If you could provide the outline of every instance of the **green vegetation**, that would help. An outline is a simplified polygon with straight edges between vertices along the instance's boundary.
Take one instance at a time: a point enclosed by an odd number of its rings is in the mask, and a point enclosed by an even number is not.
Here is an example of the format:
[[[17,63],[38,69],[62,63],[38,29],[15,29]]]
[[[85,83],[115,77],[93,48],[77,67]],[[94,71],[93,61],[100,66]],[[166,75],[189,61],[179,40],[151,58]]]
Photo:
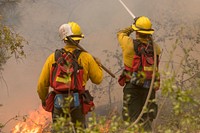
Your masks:
[[[27,42],[22,36],[15,32],[13,28],[10,26],[8,26],[3,23],[3,19],[2,12],[1,12],[3,8],[1,8],[0,13],[0,80],[3,80],[5,82],[3,78],[2,72],[5,65],[9,58],[14,57],[16,59],[21,59],[25,57],[24,46]],[[10,2],[12,3],[15,1],[1,1],[0,3],[0,7],[1,7],[5,4]],[[0,132],[7,123],[3,124],[0,121]],[[0,102],[0,107],[3,106]],[[13,119],[9,120],[8,121],[8,122],[12,120]],[[17,3],[17,0],[16,1]]]
[[[27,44],[26,40],[19,34],[15,32],[12,26],[8,26],[5,24],[4,23],[4,17],[6,17],[4,7],[7,7],[5,6],[10,5],[10,8],[12,8],[16,6],[16,4],[20,1],[16,0],[12,0],[10,1],[4,0],[2,0],[0,3],[0,38],[0,73],[3,69],[3,67],[4,65],[10,57],[14,56],[17,59],[25,57],[24,49],[23,49],[25,44]]]
[[[8,59],[13,56],[17,59],[22,58],[20,57],[25,57],[24,48],[23,50],[24,46],[24,42],[26,42],[24,38],[18,34],[14,32],[11,28],[3,24],[2,23],[0,19],[0,70],[4,69],[3,68],[3,66],[7,61]]]

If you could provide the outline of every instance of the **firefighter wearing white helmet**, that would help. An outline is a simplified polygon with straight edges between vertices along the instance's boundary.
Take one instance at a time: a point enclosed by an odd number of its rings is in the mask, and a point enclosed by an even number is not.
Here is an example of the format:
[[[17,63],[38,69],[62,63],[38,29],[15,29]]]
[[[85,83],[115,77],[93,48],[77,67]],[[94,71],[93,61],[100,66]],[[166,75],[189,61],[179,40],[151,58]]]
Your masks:
[[[150,86],[151,85],[147,84],[146,79],[144,79],[148,76],[146,75],[140,79],[139,78],[145,73],[139,73],[141,74],[139,77],[138,72],[141,72],[144,67],[143,66],[143,60],[142,54],[144,55],[141,50],[139,55],[138,53],[139,49],[138,50],[139,45],[144,47],[149,46],[153,46],[152,42],[152,33],[153,35],[154,31],[152,28],[152,24],[149,18],[145,16],[136,17],[133,24],[117,32],[117,38],[122,51],[124,65],[124,69],[118,80],[119,84],[124,87],[123,92],[123,102],[124,100],[123,109],[123,119],[126,120],[130,119],[133,123],[136,120],[141,112],[147,96]],[[147,110],[153,109],[154,110],[154,114],[153,115],[146,112],[142,117],[142,118],[141,122],[145,122],[142,124],[144,125],[144,129],[148,131],[151,131],[151,123],[155,117],[157,104],[153,103],[150,108],[149,105]],[[150,100],[156,99],[155,98],[155,93],[159,88],[159,83],[158,86],[154,88],[151,94]],[[160,53],[161,53],[160,48],[157,44],[155,44],[157,56],[158,57]],[[135,30],[135,39],[134,39],[130,36]],[[148,68],[148,71],[152,72],[152,65],[151,67],[146,67],[146,69]],[[147,81],[149,82],[151,79]],[[134,70],[139,70],[137,71]]]
[[[69,22],[69,23],[61,25],[59,29],[59,35],[62,40],[67,40],[67,37],[70,37],[74,40],[80,40],[85,37],[83,36],[85,35],[83,35],[80,27],[77,23],[73,22]]]
[[[83,68],[83,73],[82,77],[80,77],[81,81],[78,80],[79,83],[82,83],[82,89],[85,90],[85,87],[88,80],[92,80],[90,81],[95,84],[99,84],[102,82],[103,76],[102,68],[100,67],[94,59],[92,55],[86,52],[80,50],[77,46],[73,44],[73,41],[77,41],[75,42],[77,43],[81,42],[79,41],[84,38],[84,34],[83,36],[80,26],[76,23],[74,22],[70,22],[66,24],[62,24],[59,28],[59,35],[61,39],[65,43],[64,50],[73,53],[76,49],[76,51],[80,51],[78,58],[78,63],[81,68]],[[44,65],[39,78],[38,83],[37,90],[39,97],[42,102],[43,108],[46,110],[48,110],[49,105],[45,105],[47,104],[47,99],[46,99],[49,93],[50,81],[51,70],[53,65],[56,61],[55,57],[55,53],[54,51],[47,59]],[[94,106],[92,106],[91,110],[89,104],[86,106],[82,106],[83,102],[79,101],[81,104],[77,107],[71,110],[70,113],[71,119],[73,123],[77,123],[77,122],[81,123],[82,126],[85,127],[85,116],[89,110],[90,111],[91,111]],[[62,109],[58,108],[54,105],[52,112],[53,122],[55,122],[57,116],[63,115]],[[78,98],[78,100],[84,100],[80,98],[82,97]],[[86,92],[82,92],[83,95]],[[55,101],[51,101],[54,102],[55,105]],[[57,96],[57,91],[56,94]]]

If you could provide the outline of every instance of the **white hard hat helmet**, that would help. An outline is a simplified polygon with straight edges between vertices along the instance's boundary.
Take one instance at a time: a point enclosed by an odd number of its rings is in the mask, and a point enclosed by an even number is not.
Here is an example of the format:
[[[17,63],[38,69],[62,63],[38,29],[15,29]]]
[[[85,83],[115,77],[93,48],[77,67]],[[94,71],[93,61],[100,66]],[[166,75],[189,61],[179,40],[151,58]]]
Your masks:
[[[69,22],[69,23],[61,25],[59,28],[59,35],[62,40],[67,40],[67,37],[70,37],[74,40],[80,40],[85,37],[84,36],[83,34],[82,34],[80,26],[76,23],[74,22]]]

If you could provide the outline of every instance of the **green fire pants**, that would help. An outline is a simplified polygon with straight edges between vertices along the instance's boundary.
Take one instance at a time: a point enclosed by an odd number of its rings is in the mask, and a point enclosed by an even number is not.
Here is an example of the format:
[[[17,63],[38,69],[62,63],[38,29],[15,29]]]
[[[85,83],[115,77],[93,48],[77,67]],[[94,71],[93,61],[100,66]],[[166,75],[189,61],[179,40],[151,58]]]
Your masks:
[[[129,120],[132,122],[133,122],[137,119],[141,112],[146,100],[149,91],[150,90],[139,86],[134,85],[130,83],[127,83],[124,88],[123,91],[123,109],[122,113],[124,121],[125,120]],[[157,105],[155,102],[151,102],[154,98],[155,100],[155,90],[152,90],[152,91],[149,102],[148,103],[147,110],[143,115],[140,121],[141,122],[144,124],[143,129],[147,131],[151,131],[151,124],[153,120],[154,119],[155,119],[157,112]],[[151,112],[149,112],[150,110],[151,108]]]

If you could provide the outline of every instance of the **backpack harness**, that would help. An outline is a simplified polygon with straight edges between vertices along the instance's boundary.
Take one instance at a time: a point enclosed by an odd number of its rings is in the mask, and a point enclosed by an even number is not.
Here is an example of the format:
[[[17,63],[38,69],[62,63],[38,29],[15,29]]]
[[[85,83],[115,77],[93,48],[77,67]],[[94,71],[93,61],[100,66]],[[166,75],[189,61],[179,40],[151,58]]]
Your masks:
[[[65,97],[67,97],[70,95],[74,96],[73,97],[73,101],[74,102],[70,103],[70,108],[78,107],[81,103],[82,107],[82,114],[86,114],[94,109],[93,97],[91,95],[88,90],[85,90],[85,86],[83,86],[83,67],[78,64],[78,58],[82,51],[77,49],[72,52],[72,53],[62,48],[63,49],[57,49],[55,52],[55,62],[56,63],[52,64],[50,75],[50,86],[54,89],[47,95],[46,100],[46,106],[43,106],[44,109],[49,112],[52,112],[54,107],[60,109],[65,106],[64,105],[66,101],[65,102]]]
[[[135,53],[133,57],[132,66],[131,68],[126,66],[119,78],[118,81],[118,83],[122,86],[126,85],[124,84],[129,82],[133,83],[132,84],[140,86],[144,88],[148,88],[150,87],[153,73],[154,57],[153,45],[151,42],[147,44],[143,43],[139,40],[135,39],[133,39],[134,49]],[[160,82],[160,77],[158,71],[158,64],[159,66],[158,55],[157,58],[157,65],[155,82]]]
[[[81,92],[85,90],[83,86],[82,87],[83,79],[83,67],[79,65],[77,61],[79,56],[82,51],[77,49],[72,52],[74,53],[69,52],[62,48],[63,49],[57,49],[55,52],[55,61],[56,61],[52,66],[50,77],[50,85],[54,90],[57,93],[64,93],[68,91]]]
[[[153,73],[154,57],[154,53],[153,46],[152,42],[151,42],[147,44],[143,43],[139,40],[135,39],[137,40],[133,40],[134,44],[134,49],[135,53],[133,58],[132,69],[132,75],[130,81],[131,83],[136,85],[141,86],[144,88],[150,88],[150,86],[152,78]],[[155,82],[160,80],[158,70],[159,60],[158,62],[158,57],[157,55],[156,73],[156,75]]]

